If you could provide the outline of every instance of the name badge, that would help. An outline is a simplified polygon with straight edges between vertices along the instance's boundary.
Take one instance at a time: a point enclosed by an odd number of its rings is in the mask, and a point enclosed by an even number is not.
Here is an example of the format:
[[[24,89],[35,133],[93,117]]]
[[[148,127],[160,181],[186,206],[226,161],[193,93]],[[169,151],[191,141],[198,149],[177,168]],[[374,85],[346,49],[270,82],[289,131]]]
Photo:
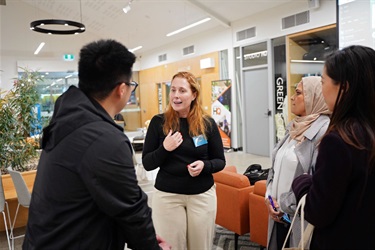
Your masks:
[[[195,147],[200,147],[198,146],[204,145],[208,143],[206,139],[203,135],[198,135],[200,136],[196,136],[192,138],[194,143]]]

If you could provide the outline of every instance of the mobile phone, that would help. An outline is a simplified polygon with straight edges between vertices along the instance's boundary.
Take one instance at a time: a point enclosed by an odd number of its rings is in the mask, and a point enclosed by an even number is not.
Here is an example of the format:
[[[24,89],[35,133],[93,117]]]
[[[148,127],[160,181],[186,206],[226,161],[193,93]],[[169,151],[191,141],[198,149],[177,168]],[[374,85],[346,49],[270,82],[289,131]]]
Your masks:
[[[284,213],[282,217],[279,219],[283,222],[289,224],[291,224],[290,218],[289,218],[288,214]],[[275,212],[278,212],[277,208],[274,205],[272,197],[269,194],[268,198],[272,207]]]
[[[284,213],[284,215],[279,219],[283,222],[289,224],[291,224],[290,218],[289,218],[288,214]]]
[[[274,206],[273,200],[271,196],[272,195],[268,195],[268,198],[272,207],[275,212],[278,212],[277,208]]]

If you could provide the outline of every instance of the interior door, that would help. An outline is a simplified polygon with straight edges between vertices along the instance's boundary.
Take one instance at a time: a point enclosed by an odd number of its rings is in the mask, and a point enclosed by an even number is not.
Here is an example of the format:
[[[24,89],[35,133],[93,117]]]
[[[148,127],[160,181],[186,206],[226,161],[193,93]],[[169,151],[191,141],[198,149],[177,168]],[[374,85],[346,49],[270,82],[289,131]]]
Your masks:
[[[245,149],[247,153],[265,156],[269,156],[269,120],[271,116],[271,112],[268,107],[268,71],[267,66],[263,68],[259,68],[247,70],[243,72],[244,100],[245,136]]]

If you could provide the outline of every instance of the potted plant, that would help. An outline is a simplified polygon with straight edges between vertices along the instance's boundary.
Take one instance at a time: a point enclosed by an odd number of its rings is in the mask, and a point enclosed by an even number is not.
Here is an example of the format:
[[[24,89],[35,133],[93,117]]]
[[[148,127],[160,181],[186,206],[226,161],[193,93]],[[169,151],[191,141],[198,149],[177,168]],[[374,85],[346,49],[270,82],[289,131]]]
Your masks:
[[[4,174],[6,167],[11,167],[16,170],[21,171],[29,170],[26,168],[28,161],[37,156],[37,150],[38,146],[37,141],[30,138],[30,134],[37,123],[37,119],[34,110],[35,106],[39,99],[36,86],[37,82],[41,80],[40,73],[25,69],[24,72],[20,78],[15,80],[12,89],[6,92],[2,91],[0,94],[0,164]]]
[[[35,178],[36,170],[27,171],[36,168],[38,160],[38,140],[30,137],[30,133],[35,129],[37,119],[34,110],[35,106],[39,99],[36,86],[37,82],[41,80],[40,73],[24,69],[24,72],[19,79],[15,79],[13,87],[7,91],[0,91],[0,169],[2,173],[1,177],[3,181],[4,192],[9,205],[10,213],[12,219],[18,204],[16,194],[12,180],[7,172],[6,168],[11,167],[16,170],[21,172],[28,187],[32,188]],[[20,209],[15,228],[25,226],[27,219],[27,210]],[[4,227],[3,222],[0,221],[0,232]]]

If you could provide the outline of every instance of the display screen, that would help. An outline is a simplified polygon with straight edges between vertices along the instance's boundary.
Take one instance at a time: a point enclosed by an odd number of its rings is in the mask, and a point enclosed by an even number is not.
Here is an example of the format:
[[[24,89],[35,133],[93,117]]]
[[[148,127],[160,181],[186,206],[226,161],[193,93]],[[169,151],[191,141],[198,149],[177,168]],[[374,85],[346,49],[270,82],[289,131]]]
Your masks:
[[[337,0],[338,25],[339,43],[339,47],[342,48],[352,45],[361,45],[370,47],[375,48],[375,0]]]

